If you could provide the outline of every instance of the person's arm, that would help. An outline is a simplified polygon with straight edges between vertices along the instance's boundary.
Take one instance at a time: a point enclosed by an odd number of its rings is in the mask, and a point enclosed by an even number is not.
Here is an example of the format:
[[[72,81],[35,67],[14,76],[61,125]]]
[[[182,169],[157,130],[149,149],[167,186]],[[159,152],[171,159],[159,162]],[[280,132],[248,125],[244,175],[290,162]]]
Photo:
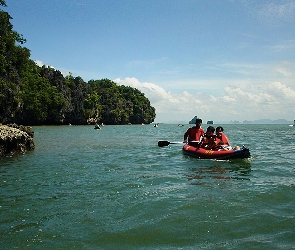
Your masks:
[[[199,147],[204,148],[205,148],[205,147],[207,143],[207,138],[205,134],[200,141],[199,146]]]
[[[183,143],[184,142],[185,143],[189,134],[190,128],[185,132],[184,137]]]
[[[229,140],[225,134],[223,134],[222,142],[223,140],[224,144],[228,144],[226,145],[230,146],[230,144]]]
[[[205,136],[205,133],[202,127],[201,130],[199,141],[201,142]]]

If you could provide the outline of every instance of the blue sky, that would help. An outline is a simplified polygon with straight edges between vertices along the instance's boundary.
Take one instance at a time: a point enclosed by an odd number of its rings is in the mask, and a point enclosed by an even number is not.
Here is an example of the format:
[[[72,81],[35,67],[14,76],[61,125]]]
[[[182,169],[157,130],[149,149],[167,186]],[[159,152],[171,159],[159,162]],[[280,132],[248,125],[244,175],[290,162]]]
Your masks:
[[[84,80],[108,78],[118,83],[138,88],[150,99],[151,103],[156,109],[156,122],[187,122],[196,115],[204,120],[225,121],[235,120],[278,119],[295,120],[295,0],[289,0],[125,0],[50,0],[33,0],[19,1],[5,0],[8,7],[4,8],[12,17],[13,28],[27,39],[25,46],[31,50],[31,59],[41,64],[49,65],[61,71],[66,75],[69,71],[75,76],[81,76]]]

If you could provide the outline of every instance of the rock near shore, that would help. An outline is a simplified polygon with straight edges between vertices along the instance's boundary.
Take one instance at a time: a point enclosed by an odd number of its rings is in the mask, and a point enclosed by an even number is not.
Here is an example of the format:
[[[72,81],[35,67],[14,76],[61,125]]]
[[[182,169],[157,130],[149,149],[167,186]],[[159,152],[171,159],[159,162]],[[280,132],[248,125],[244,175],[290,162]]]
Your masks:
[[[0,123],[0,157],[8,155],[13,155],[19,153],[23,154],[28,151],[34,150],[35,146],[33,141],[34,133],[31,129],[31,127],[13,124],[5,125],[1,125]]]

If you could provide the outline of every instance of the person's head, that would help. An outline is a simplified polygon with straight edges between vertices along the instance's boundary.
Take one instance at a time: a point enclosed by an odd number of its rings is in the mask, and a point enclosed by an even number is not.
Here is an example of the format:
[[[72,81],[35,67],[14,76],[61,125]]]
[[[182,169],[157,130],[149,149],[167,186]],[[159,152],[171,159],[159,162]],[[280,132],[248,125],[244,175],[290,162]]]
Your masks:
[[[218,138],[222,138],[223,129],[224,128],[220,126],[216,128],[216,135]]]
[[[223,132],[224,131],[223,127],[219,126],[217,127],[216,128],[216,133],[219,132]]]
[[[223,127],[219,126],[217,127],[216,128],[216,134],[217,136],[221,136],[221,134],[222,134],[224,130]]]
[[[196,120],[196,126],[199,127],[202,125],[202,119],[198,118]]]
[[[209,135],[213,135],[215,131],[215,128],[213,126],[209,126],[208,128],[207,126],[206,134]]]

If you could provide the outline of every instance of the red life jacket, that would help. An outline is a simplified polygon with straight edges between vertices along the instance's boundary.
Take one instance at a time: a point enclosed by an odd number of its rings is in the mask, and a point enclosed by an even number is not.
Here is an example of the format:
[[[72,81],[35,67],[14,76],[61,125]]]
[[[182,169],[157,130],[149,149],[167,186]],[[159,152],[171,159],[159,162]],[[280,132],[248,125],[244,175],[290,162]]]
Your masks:
[[[218,141],[218,144],[221,145],[228,145],[229,147],[230,144],[228,139],[224,133],[220,134],[222,135],[221,138],[217,137]]]
[[[184,135],[184,139],[185,141],[188,136],[188,141],[200,141],[202,135],[202,137],[204,136],[204,132],[203,128],[192,127],[188,129]]]

